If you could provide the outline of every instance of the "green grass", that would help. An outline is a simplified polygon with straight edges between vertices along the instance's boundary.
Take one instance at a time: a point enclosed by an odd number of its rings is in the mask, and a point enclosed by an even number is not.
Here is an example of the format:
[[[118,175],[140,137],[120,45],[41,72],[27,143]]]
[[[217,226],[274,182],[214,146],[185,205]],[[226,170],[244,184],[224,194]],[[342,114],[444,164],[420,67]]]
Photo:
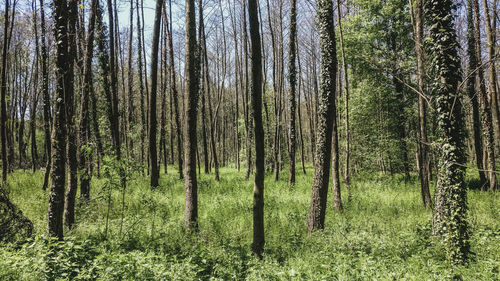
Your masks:
[[[161,175],[160,187],[153,191],[149,189],[148,179],[135,174],[127,185],[123,234],[119,235],[121,215],[121,190],[113,189],[108,236],[104,237],[105,217],[107,208],[106,193],[103,189],[105,179],[92,180],[92,201],[77,200],[77,223],[74,229],[66,232],[65,242],[56,242],[46,238],[47,194],[41,190],[43,176],[42,172],[17,171],[9,176],[9,186],[12,199],[34,223],[36,234],[34,238],[0,247],[0,280],[232,280],[236,279],[259,280],[440,280],[460,277],[464,280],[500,280],[500,200],[497,194],[474,191],[468,192],[472,256],[471,261],[467,266],[453,267],[447,262],[445,249],[431,234],[430,222],[432,213],[422,207],[418,180],[405,184],[401,177],[392,178],[379,174],[368,174],[354,178],[349,202],[343,189],[345,211],[341,213],[334,212],[331,192],[329,198],[325,230],[309,237],[305,234],[312,182],[312,168],[308,166],[307,175],[297,172],[297,184],[291,188],[287,182],[287,171],[283,171],[280,182],[274,182],[272,175],[267,175],[265,183],[265,214],[266,242],[264,258],[261,262],[252,256],[250,250],[252,235],[252,180],[245,180],[244,173],[228,168],[221,169],[221,182],[216,182],[211,175],[201,174],[199,180],[199,214],[200,232],[190,236],[183,230],[184,186],[173,166],[169,168],[169,175]]]

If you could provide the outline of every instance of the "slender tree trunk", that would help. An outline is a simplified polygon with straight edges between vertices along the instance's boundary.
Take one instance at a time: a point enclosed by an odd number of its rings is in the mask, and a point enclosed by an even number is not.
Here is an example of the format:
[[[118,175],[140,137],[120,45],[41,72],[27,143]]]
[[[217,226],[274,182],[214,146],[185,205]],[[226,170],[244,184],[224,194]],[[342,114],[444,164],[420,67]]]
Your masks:
[[[142,51],[143,48],[142,45],[141,26],[139,10],[139,0],[136,1],[137,27],[137,37],[138,47],[137,51],[138,59],[137,66],[138,64],[139,78],[140,105],[141,109],[141,164],[144,164],[145,158],[145,144],[147,123],[144,105],[144,98],[145,100],[144,91],[143,74]],[[145,169],[142,169],[143,174]]]
[[[185,61],[186,65],[185,89],[187,97],[186,112],[186,147],[185,158],[186,162],[185,179],[185,186],[186,192],[184,217],[185,219],[185,227],[189,229],[197,229],[198,225],[198,191],[196,169],[196,159],[197,137],[196,127],[197,117],[197,110],[199,86],[199,78],[197,50],[195,10],[195,0],[186,0],[186,22],[185,53],[186,57]]]
[[[423,41],[424,37],[423,0],[410,1],[410,6],[412,10],[411,14],[414,15],[414,30],[415,50],[417,58],[417,73],[418,87],[420,94],[418,97],[418,101],[419,121],[418,120],[419,137],[418,148],[419,172],[421,187],[421,194],[424,207],[431,208],[432,204],[429,187],[430,177],[430,166],[428,145],[427,130],[426,104],[423,96],[425,89],[425,71],[424,58]]]
[[[265,242],[264,231],[264,177],[265,169],[264,133],[262,121],[262,68],[261,43],[259,29],[259,22],[257,10],[257,0],[248,0],[248,9],[250,30],[251,52],[251,93],[254,122],[255,146],[256,151],[255,170],[254,188],[253,217],[253,238],[252,251],[258,257],[262,257]]]
[[[476,49],[473,8],[473,4],[472,0],[468,0],[467,7],[467,46],[469,62],[468,68],[470,76],[467,81],[467,93],[471,101],[472,107],[472,113],[474,137],[474,148],[476,163],[479,175],[481,189],[487,184],[486,174],[483,167],[483,147],[481,131],[481,126],[479,104],[479,98],[476,89],[478,89],[476,80],[477,74],[473,73],[478,66],[477,63],[477,54]]]
[[[483,0],[483,4],[485,20],[486,33],[488,41],[488,54],[491,61],[489,64],[489,89],[488,102],[496,116],[497,122],[493,123],[493,118],[490,118],[492,124],[496,131],[497,136],[496,143],[500,142],[500,114],[496,100],[497,92],[497,78],[495,63],[496,56],[495,53],[495,34],[491,26],[490,13],[487,0]],[[490,186],[489,187],[490,191],[493,191],[497,189],[495,170],[496,170],[494,148],[495,150],[495,136],[492,129],[489,138],[491,139],[486,142],[492,148],[487,149],[488,155],[488,173]],[[495,22],[498,19],[494,18]]]
[[[92,95],[94,97],[92,64],[93,56],[96,14],[97,4],[98,0],[92,0],[90,9],[89,20],[89,24],[86,42],[86,46],[84,62],[84,88],[82,92],[81,102],[80,123],[79,129],[80,145],[80,191],[83,198],[90,199],[90,181],[91,177],[90,168],[90,164],[89,137],[88,133],[90,125],[89,106],[89,100]]]
[[[178,98],[178,94],[176,86],[176,79],[174,59],[174,55],[172,33],[172,28],[173,28],[171,23],[172,19],[171,12],[171,0],[169,5],[170,9],[170,29],[167,24],[167,29],[169,29],[169,34],[168,32],[169,40],[169,52],[170,62],[171,88],[175,112],[175,117],[177,140],[178,166],[180,180],[184,178],[182,154],[182,130],[180,118],[180,112]]]
[[[38,91],[39,67],[39,60],[40,56],[38,36],[38,29],[37,20],[38,16],[36,10],[36,1],[32,1],[33,17],[33,24],[35,40],[35,57],[34,78],[32,100],[30,111],[30,123],[31,145],[32,171],[35,172],[37,168],[38,162],[38,155],[36,137],[36,114],[39,96]]]
[[[299,103],[297,107],[298,118],[299,128],[299,132],[301,148],[301,162],[302,168],[304,175],[306,174],[305,163],[305,158],[304,141],[302,125],[301,108],[301,92],[304,91],[304,87],[302,81],[302,73],[301,69],[300,56],[299,57],[300,52],[297,52],[297,57],[299,73],[298,78],[299,76],[299,94],[298,99]]]
[[[40,7],[41,29],[41,59],[42,81],[43,108],[44,128],[44,141],[46,162],[46,166],[43,186],[42,189],[45,190],[47,189],[51,166],[51,126],[50,122],[51,118],[50,105],[50,97],[48,89],[48,69],[47,71],[48,57],[47,50],[45,40],[46,32],[45,23],[44,0],[40,0]]]
[[[466,186],[464,180],[466,158],[464,151],[464,126],[461,103],[458,88],[461,79],[460,74],[460,60],[457,52],[458,46],[454,25],[454,19],[452,12],[454,6],[451,0],[431,0],[428,4],[429,14],[433,15],[430,19],[430,33],[433,44],[434,56],[433,62],[436,84],[437,107],[439,124],[441,131],[441,152],[440,171],[436,191],[436,198],[433,222],[433,230],[435,234],[441,235],[449,249],[448,253],[452,263],[461,264],[467,260],[469,249],[467,222]]]
[[[151,66],[151,86],[150,97],[149,120],[149,149],[151,170],[150,181],[150,185],[152,189],[157,187],[159,174],[157,158],[157,149],[156,145],[157,129],[156,103],[157,97],[157,85],[158,55],[160,31],[161,17],[163,0],[157,0],[156,3],[152,45]]]
[[[494,171],[495,169],[494,146],[494,139],[492,119],[491,108],[489,97],[486,91],[483,68],[478,69],[479,84],[479,97],[482,110],[482,121],[483,133],[485,145],[484,145],[486,157],[482,158],[487,162],[483,166],[488,168],[489,172],[488,180],[490,189],[494,189],[496,184],[496,180]],[[475,38],[477,63],[479,67],[482,65],[481,52],[481,43],[480,20],[479,4],[477,0],[473,0],[474,16]],[[487,186],[483,186],[483,190],[487,190]]]
[[[7,147],[6,132],[7,120],[6,103],[7,81],[6,71],[7,65],[8,40],[9,14],[9,0],[5,0],[4,23],[4,30],[2,54],[2,60],[1,83],[1,101],[0,99],[1,107],[1,125],[0,129],[1,133],[1,138],[2,168],[2,180],[5,184],[7,177],[8,170],[7,153]]]
[[[289,137],[289,184],[294,186],[295,182],[295,164],[296,142],[296,96],[296,46],[297,35],[296,28],[296,19],[297,15],[296,8],[296,0],[291,0],[290,19],[289,58],[289,72],[288,70],[290,88],[289,99],[290,110]]]
[[[129,136],[129,132],[133,132],[134,116],[134,110],[135,112],[134,103],[133,78],[133,66],[132,62],[133,58],[133,47],[132,43],[133,39],[133,21],[134,1],[130,0],[130,7],[129,30],[128,55],[128,64],[127,66],[128,70],[127,74],[128,74],[127,80],[128,88],[128,132],[124,135]],[[128,136],[128,149],[131,153],[131,157],[134,158],[133,147],[133,138]]]
[[[121,149],[119,129],[118,97],[118,93],[117,68],[116,63],[117,61],[115,51],[115,32],[113,14],[114,16],[113,7],[111,0],[107,0],[108,9],[109,29],[109,72],[110,78],[111,100],[111,105],[112,121],[110,125],[111,133],[113,139],[113,143],[116,155],[119,160],[121,157]]]
[[[333,13],[333,3],[329,0],[318,0],[317,5],[317,13],[321,52],[321,74],[320,95],[321,103],[318,114],[318,127],[316,148],[314,181],[312,191],[312,196],[307,226],[309,234],[324,227],[331,160],[332,138],[333,125],[335,121],[336,109],[335,98],[337,65]]]

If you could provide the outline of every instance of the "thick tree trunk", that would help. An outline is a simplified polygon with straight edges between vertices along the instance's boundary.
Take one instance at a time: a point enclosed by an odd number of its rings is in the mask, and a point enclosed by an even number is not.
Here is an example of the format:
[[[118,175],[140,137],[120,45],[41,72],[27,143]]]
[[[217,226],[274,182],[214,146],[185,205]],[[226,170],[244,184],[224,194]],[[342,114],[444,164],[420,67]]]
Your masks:
[[[70,86],[67,82],[72,81],[72,72],[69,68],[71,59],[68,53],[68,20],[69,20],[67,0],[55,0],[53,7],[53,17],[55,26],[54,31],[56,59],[56,79],[54,103],[54,113],[52,138],[51,142],[52,146],[52,154],[51,183],[49,196],[48,219],[48,234],[61,240],[63,239],[63,215],[65,182],[66,153],[66,134],[67,130],[66,123],[66,100],[65,96]]]
[[[321,52],[321,76],[320,91],[321,105],[318,112],[318,125],[315,162],[314,182],[313,182],[311,202],[307,227],[309,234],[324,227],[330,170],[331,160],[332,138],[333,125],[335,121],[336,109],[335,99],[336,81],[337,66],[336,51],[333,15],[333,3],[329,0],[318,0],[317,5],[317,13]]]
[[[461,79],[460,74],[460,60],[457,52],[458,46],[452,13],[454,6],[451,0],[431,0],[428,4],[429,14],[433,15],[430,19],[430,33],[433,44],[432,49],[434,53],[433,63],[436,85],[437,108],[439,124],[441,131],[441,156],[439,177],[436,189],[436,198],[433,222],[433,232],[442,236],[449,249],[448,253],[452,263],[461,264],[467,260],[469,248],[466,213],[467,213],[466,190],[464,179],[466,158],[464,148],[464,124],[461,104],[458,89],[458,85]]]

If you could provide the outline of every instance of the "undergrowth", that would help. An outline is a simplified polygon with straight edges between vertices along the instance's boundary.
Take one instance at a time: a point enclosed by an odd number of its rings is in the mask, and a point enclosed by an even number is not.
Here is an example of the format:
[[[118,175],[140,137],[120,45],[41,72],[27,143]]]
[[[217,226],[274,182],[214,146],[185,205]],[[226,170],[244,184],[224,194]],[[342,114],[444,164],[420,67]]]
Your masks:
[[[36,234],[31,239],[0,245],[0,280],[334,280],[436,280],[451,279],[474,280],[500,280],[500,200],[496,194],[471,189],[468,194],[472,257],[467,266],[453,267],[446,261],[446,252],[440,243],[431,236],[431,211],[423,208],[417,179],[405,183],[402,177],[379,174],[365,174],[354,177],[349,196],[342,188],[345,209],[343,213],[334,212],[330,193],[326,222],[326,229],[311,236],[306,236],[306,222],[309,206],[312,181],[312,168],[308,167],[306,176],[298,172],[296,186],[288,186],[287,171],[283,171],[279,182],[274,182],[272,175],[267,175],[265,183],[265,214],[266,246],[263,260],[258,260],[251,255],[250,247],[252,235],[252,180],[245,180],[244,173],[230,168],[221,168],[221,182],[216,182],[213,175],[199,174],[199,232],[188,236],[183,229],[184,185],[174,167],[169,167],[168,175],[161,174],[160,187],[151,191],[148,178],[136,173],[127,183],[122,235],[119,234],[122,208],[122,189],[112,189],[108,233],[104,233],[108,200],[105,179],[92,179],[91,200],[77,199],[76,226],[71,230],[66,230],[64,242],[59,242],[46,237],[47,193],[41,190],[44,173],[19,170],[9,176],[10,197],[34,224]]]

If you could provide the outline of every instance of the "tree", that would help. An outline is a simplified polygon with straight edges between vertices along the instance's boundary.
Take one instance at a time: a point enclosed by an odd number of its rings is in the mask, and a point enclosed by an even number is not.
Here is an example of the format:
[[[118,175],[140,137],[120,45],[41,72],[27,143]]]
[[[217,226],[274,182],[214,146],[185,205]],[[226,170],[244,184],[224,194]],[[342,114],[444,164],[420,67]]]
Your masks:
[[[497,88],[497,79],[495,63],[495,36],[490,19],[490,13],[487,0],[482,0],[483,4],[485,21],[486,33],[488,41],[488,54],[491,61],[489,64],[489,94],[487,98],[489,105],[496,114],[497,120],[492,126],[496,125],[497,134],[500,134],[500,115],[498,111],[498,105],[496,104]],[[487,149],[488,155],[488,170],[490,189],[492,191],[496,190],[495,159],[494,151],[495,147],[495,138],[493,130],[489,131],[486,137],[490,138],[485,142],[492,147]],[[493,123],[493,117],[488,117],[491,119],[491,123]],[[498,139],[500,139],[500,135],[497,135]],[[493,20],[498,21],[495,17]],[[488,130],[491,130],[487,127]]]
[[[168,30],[168,35],[169,39],[168,42],[169,48],[170,70],[170,79],[171,91],[173,102],[173,106],[175,110],[175,119],[177,140],[178,156],[178,162],[179,178],[182,179],[184,178],[183,168],[182,151],[182,129],[181,125],[179,109],[178,95],[176,84],[176,76],[174,60],[174,54],[172,32],[172,23],[169,24],[167,21],[166,26]],[[172,22],[171,1],[169,1],[170,19]],[[169,25],[171,26],[169,30]]]
[[[195,0],[186,0],[186,16],[185,59],[186,68],[185,89],[187,97],[186,112],[186,141],[185,160],[186,164],[185,175],[185,190],[186,192],[184,217],[185,221],[185,227],[189,229],[197,229],[198,225],[198,191],[196,169],[197,135],[196,127],[197,119],[197,110],[199,87],[199,81],[198,58],[197,51],[198,47],[196,39]]]
[[[296,97],[296,66],[295,62],[296,56],[296,39],[297,35],[296,26],[296,0],[291,0],[290,17],[290,27],[289,50],[289,82],[290,86],[289,99],[290,108],[289,141],[289,184],[295,184],[295,164],[296,142]]]
[[[428,2],[431,46],[433,72],[435,76],[434,89],[436,97],[436,108],[438,115],[439,126],[441,131],[439,175],[436,190],[436,198],[433,222],[433,232],[443,237],[443,241],[447,244],[451,261],[456,264],[464,263],[467,259],[469,250],[468,232],[466,216],[467,212],[466,195],[466,187],[464,181],[465,165],[464,123],[462,113],[461,98],[457,87],[461,80],[460,69],[460,61],[457,51],[458,45],[454,25],[454,18],[453,13],[455,6],[451,0],[432,0]]]
[[[324,229],[325,216],[327,199],[331,160],[332,138],[333,126],[336,114],[335,94],[337,69],[336,46],[333,16],[333,2],[328,0],[317,0],[317,7],[318,27],[320,36],[321,60],[320,95],[321,103],[318,114],[318,126],[316,140],[316,145],[314,169],[314,180],[312,190],[312,194],[307,225],[309,235],[316,230]]]
[[[253,196],[253,235],[252,252],[261,259],[265,243],[264,228],[264,176],[265,171],[264,164],[265,160],[264,143],[264,133],[262,119],[262,65],[261,42],[259,28],[259,21],[257,9],[257,0],[248,0],[248,10],[250,31],[251,53],[251,89],[250,89],[254,123],[255,149],[255,172]]]
[[[56,80],[54,102],[54,114],[51,147],[52,154],[51,181],[49,197],[48,218],[48,234],[61,240],[63,239],[63,216],[64,200],[66,161],[66,136],[67,132],[66,121],[67,116],[66,101],[66,94],[72,80],[73,72],[70,66],[68,29],[69,17],[67,0],[54,0],[53,5],[54,35],[55,43],[56,70],[55,68]]]
[[[155,188],[158,186],[159,168],[158,170],[157,151],[156,141],[157,135],[157,116],[156,111],[157,89],[158,54],[159,45],[160,29],[163,0],[157,0],[156,3],[152,45],[151,62],[151,85],[150,98],[149,121],[149,152],[151,169],[150,184],[151,188]]]
[[[348,72],[344,47],[344,39],[342,25],[340,4],[340,0],[337,0],[337,5],[338,23],[339,29],[340,43],[342,58],[343,78],[343,82],[345,93],[344,103],[345,117],[345,157],[344,178],[344,182],[347,187],[350,185],[350,140],[349,117],[349,85]]]
[[[42,81],[43,105],[44,131],[44,140],[46,160],[46,169],[43,186],[43,190],[46,190],[50,173],[51,163],[51,126],[50,121],[51,117],[50,108],[50,97],[48,89],[48,75],[47,64],[48,57],[46,43],[45,44],[46,38],[45,18],[44,5],[44,0],[40,0],[41,33],[41,59]]]
[[[486,164],[489,171],[488,181],[491,190],[494,190],[496,185],[495,168],[494,138],[491,107],[491,100],[486,91],[483,67],[478,68],[479,86],[479,97],[482,110],[482,120],[484,140],[485,145],[484,146],[486,153]],[[476,49],[477,66],[482,66],[481,51],[480,13],[478,0],[473,0],[474,14],[475,39]],[[482,186],[483,190],[487,190],[487,186]]]
[[[86,48],[84,62],[84,88],[82,92],[79,132],[80,142],[80,167],[81,171],[80,180],[80,188],[82,196],[88,200],[90,197],[90,183],[91,175],[90,171],[89,146],[89,137],[88,133],[90,124],[89,107],[89,98],[94,95],[92,66],[94,43],[95,31],[96,13],[98,2],[98,0],[92,0],[89,18],[89,24],[86,42]]]
[[[1,142],[2,164],[2,182],[6,182],[8,170],[7,155],[6,125],[7,121],[6,102],[7,80],[6,74],[7,62],[7,58],[8,44],[9,40],[7,34],[8,34],[9,20],[9,2],[10,1],[6,0],[5,4],[4,19],[4,31],[2,53],[2,60],[1,83],[1,98],[0,103],[1,111],[0,115],[1,121],[1,125],[0,129],[1,133]]]
[[[427,131],[427,106],[424,99],[425,79],[424,51],[423,48],[424,31],[423,6],[423,0],[417,0],[415,1],[410,1],[410,6],[412,10],[414,30],[415,50],[417,61],[417,74],[419,95],[418,96],[418,115],[419,135],[418,146],[419,168],[419,172],[423,205],[427,208],[431,208],[432,203],[429,189],[430,177],[430,166]]]
[[[474,154],[476,161],[476,166],[478,170],[480,182],[479,181],[481,187],[486,186],[487,182],[485,173],[483,167],[483,148],[479,107],[479,98],[476,91],[476,72],[477,64],[474,23],[473,6],[472,0],[468,0],[467,7],[467,52],[469,60],[468,69],[468,73],[469,77],[467,81],[466,91],[471,101],[472,109],[474,144]]]

